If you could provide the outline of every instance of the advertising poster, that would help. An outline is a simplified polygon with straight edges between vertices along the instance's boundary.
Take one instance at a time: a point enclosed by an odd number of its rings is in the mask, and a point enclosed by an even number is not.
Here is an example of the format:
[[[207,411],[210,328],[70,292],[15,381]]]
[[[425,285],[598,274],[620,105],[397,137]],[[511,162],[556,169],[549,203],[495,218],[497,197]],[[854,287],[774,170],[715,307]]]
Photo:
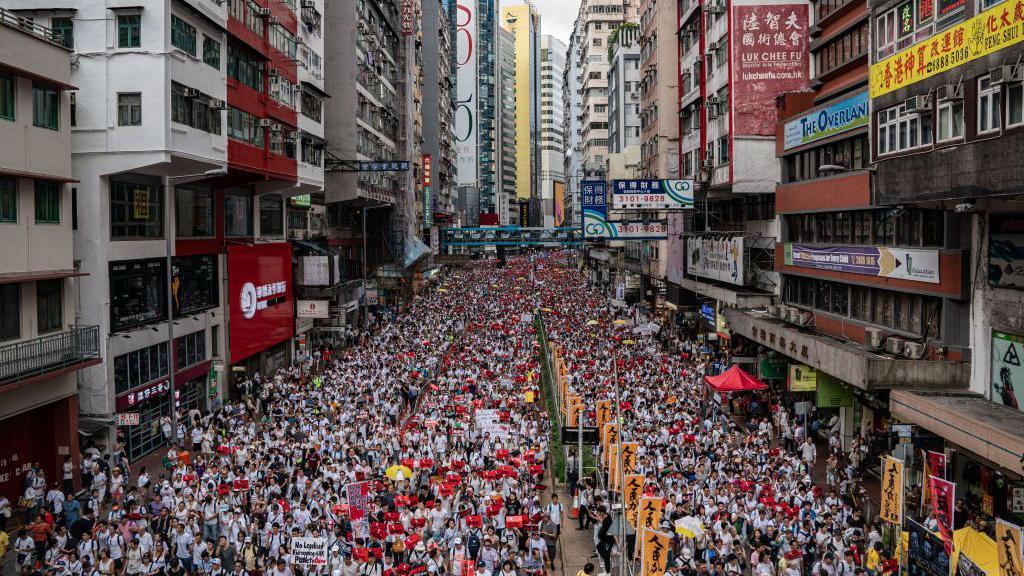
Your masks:
[[[744,265],[744,238],[740,236],[694,236],[687,238],[688,272],[693,275],[743,286],[745,280]]]
[[[871,246],[812,246],[786,243],[784,247],[784,265],[808,268],[930,283],[939,284],[939,254],[937,250],[908,249]]]
[[[863,91],[830,106],[801,116],[786,123],[784,131],[784,149],[788,150],[864,126],[869,124],[869,106],[870,102],[867,91]]]
[[[890,456],[883,459],[883,473],[881,490],[880,515],[883,520],[896,525],[902,525],[903,489],[904,485],[903,472],[904,465],[902,461]]]
[[[1024,38],[1024,18],[1019,18],[1009,6],[999,4],[979,14],[872,65],[870,71],[870,95],[872,99],[958,67],[990,54],[1020,43]],[[956,12],[966,5],[966,0],[939,0],[939,19]]]
[[[553,184],[554,208],[554,226],[559,227],[563,225],[565,221],[565,184],[556,180]]]
[[[992,357],[990,401],[1015,409],[1020,410],[1020,400],[1024,392],[1024,369],[1021,364],[1024,357],[1024,337],[993,330],[991,343]]]
[[[294,330],[294,308],[292,292],[292,252],[290,243],[282,243],[228,246],[228,299],[230,315],[230,329],[229,333],[231,362],[236,363],[292,337]]]
[[[477,169],[479,158],[477,136],[477,36],[478,32],[475,11],[476,3],[468,0],[460,0],[456,7],[456,71],[457,97],[455,118],[457,184],[461,186],[475,186],[478,179]]]
[[[990,284],[994,286],[1014,288],[1024,288],[1024,214],[1007,214],[1005,215],[991,215],[990,220],[990,228],[988,254],[988,279]]]
[[[946,552],[940,538],[927,530],[924,526],[912,520],[908,520],[906,528],[909,534],[908,542],[906,575],[911,576],[948,576],[950,572],[950,556]]]
[[[817,371],[813,368],[809,366],[801,364],[791,364],[789,367],[789,388],[791,392],[815,392],[817,389]]]
[[[694,186],[692,180],[614,180],[612,186],[612,207],[616,209],[692,209],[694,205]]]
[[[746,0],[732,1],[730,48],[732,52],[732,116],[733,133],[738,136],[774,136],[777,120],[776,97],[783,92],[807,88],[809,78],[808,23],[808,6],[804,4],[770,4]]]

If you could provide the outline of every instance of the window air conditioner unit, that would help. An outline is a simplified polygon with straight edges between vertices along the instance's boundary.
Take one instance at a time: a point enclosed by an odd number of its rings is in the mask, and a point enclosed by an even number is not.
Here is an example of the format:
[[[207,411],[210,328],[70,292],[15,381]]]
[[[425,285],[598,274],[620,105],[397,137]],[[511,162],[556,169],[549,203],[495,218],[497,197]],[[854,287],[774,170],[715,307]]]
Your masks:
[[[885,343],[885,348],[888,353],[895,355],[901,355],[903,351],[905,340],[895,337],[889,337]]]
[[[991,84],[998,84],[1021,81],[1020,67],[1015,65],[1003,65],[993,68],[990,72]]]
[[[257,17],[263,18],[267,18],[271,16],[271,8],[264,8],[260,7],[255,9],[255,13]]]
[[[276,17],[271,15],[268,19],[268,24],[271,25],[277,24],[281,21]]]
[[[915,95],[906,99],[904,106],[907,113],[916,112],[930,108],[931,100],[930,95]]]
[[[301,5],[301,7],[306,8],[316,8],[316,4],[314,0],[302,0]]]
[[[877,328],[865,327],[867,345],[876,350],[882,348],[885,341],[883,331]]]
[[[706,10],[707,14],[720,14],[724,13],[724,8],[721,3],[717,2],[712,2],[707,5]]]
[[[963,98],[963,93],[962,84],[949,84],[937,86],[935,94],[936,96],[936,100],[940,101],[945,101],[961,99]]]
[[[262,119],[259,119],[258,123],[259,127],[265,128],[269,128],[273,126],[273,123],[271,119],[267,119],[266,118]]]
[[[925,344],[917,342],[906,342],[904,349],[904,355],[909,359],[915,360],[920,359],[924,356],[926,348]]]
[[[209,104],[210,110],[227,110],[227,105],[224,100],[216,99],[212,99]]]
[[[189,98],[197,98],[201,96],[200,90],[194,88],[186,87],[183,90],[184,97]]]

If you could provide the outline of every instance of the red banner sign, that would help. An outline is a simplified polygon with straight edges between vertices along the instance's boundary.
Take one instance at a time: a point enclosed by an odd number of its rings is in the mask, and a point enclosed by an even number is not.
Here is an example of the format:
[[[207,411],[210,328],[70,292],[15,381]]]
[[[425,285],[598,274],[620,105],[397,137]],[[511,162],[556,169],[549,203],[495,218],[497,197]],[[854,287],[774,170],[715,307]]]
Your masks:
[[[748,4],[749,0],[738,0],[732,4],[732,11],[730,47],[732,52],[731,68],[732,134],[740,136],[774,136],[777,122],[776,98],[782,92],[806,89],[809,80],[808,7],[803,4]],[[726,106],[729,102],[722,102],[719,106]]]
[[[412,35],[414,31],[415,17],[415,9],[413,0],[402,0],[402,21],[401,26],[402,34],[406,36]]]
[[[932,496],[932,513],[938,525],[943,541],[946,553],[952,554],[954,517],[955,511],[955,484],[943,479],[933,476],[929,476],[929,483]]]
[[[292,252],[290,243],[275,243],[252,245],[228,245],[228,301],[230,309],[230,342],[231,362],[236,363],[248,357],[263,351],[291,337],[294,333],[294,312],[292,282]]]

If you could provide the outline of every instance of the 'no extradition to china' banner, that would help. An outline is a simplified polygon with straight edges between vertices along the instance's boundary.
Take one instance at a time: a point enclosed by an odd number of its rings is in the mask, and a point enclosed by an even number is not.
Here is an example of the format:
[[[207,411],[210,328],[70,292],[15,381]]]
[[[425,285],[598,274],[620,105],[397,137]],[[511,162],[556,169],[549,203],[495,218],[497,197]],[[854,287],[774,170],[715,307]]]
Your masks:
[[[1017,0],[997,5],[960,24],[935,34],[929,38],[872,65],[870,72],[870,97],[875,98],[925,79],[1021,42],[1024,38],[1024,0]]]

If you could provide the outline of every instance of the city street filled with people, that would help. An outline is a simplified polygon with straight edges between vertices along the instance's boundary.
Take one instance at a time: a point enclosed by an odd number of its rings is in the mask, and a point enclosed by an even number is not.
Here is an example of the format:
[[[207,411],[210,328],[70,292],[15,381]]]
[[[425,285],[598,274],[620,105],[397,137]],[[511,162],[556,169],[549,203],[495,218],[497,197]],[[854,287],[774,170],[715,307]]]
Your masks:
[[[63,478],[45,478],[35,468],[27,471],[24,493],[1,495],[0,517],[12,535],[0,547],[7,550],[6,573],[99,576],[209,575],[454,576],[533,576],[579,570],[582,575],[647,571],[636,536],[637,518],[621,523],[623,497],[658,503],[651,527],[670,538],[657,569],[671,575],[843,576],[884,574],[893,570],[891,539],[871,514],[861,482],[867,445],[856,439],[845,455],[810,415],[796,416],[784,400],[754,393],[730,399],[709,396],[703,381],[719,360],[717,353],[632,307],[618,306],[580,271],[575,251],[558,251],[473,263],[449,270],[354,346],[308,357],[291,367],[238,382],[234,395],[208,414],[184,413],[165,425],[169,443],[153,467],[130,463],[118,447],[86,449],[83,462],[67,461]],[[618,422],[616,447],[635,446],[635,455],[607,455],[609,444],[561,447],[552,433],[564,420],[555,388],[563,378],[566,391],[582,399],[584,426]],[[557,348],[565,378],[552,373],[550,352]]]

